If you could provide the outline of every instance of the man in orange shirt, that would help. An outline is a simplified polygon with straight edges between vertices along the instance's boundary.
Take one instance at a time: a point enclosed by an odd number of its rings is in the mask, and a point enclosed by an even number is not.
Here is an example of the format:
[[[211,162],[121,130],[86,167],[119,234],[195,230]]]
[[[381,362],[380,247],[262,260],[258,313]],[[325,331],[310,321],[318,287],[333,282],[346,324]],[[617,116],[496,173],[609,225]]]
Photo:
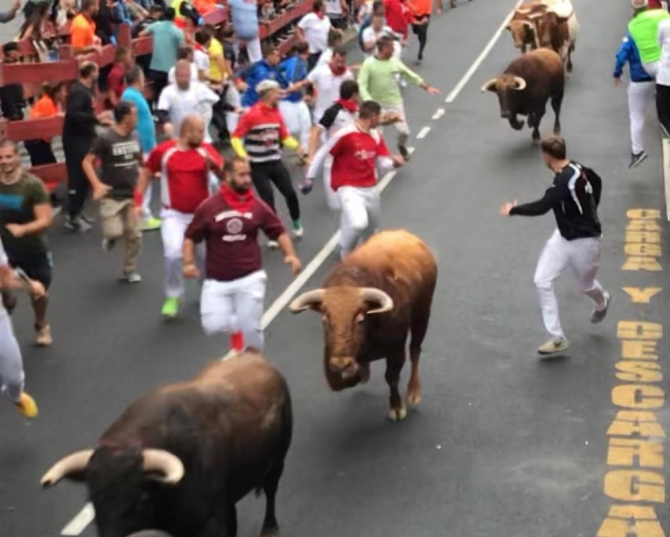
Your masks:
[[[423,54],[427,41],[427,33],[433,6],[433,0],[410,0],[410,6],[413,17],[412,27],[413,33],[417,36],[419,43],[418,62],[423,61]],[[438,13],[441,11],[440,0],[435,0],[436,8]]]
[[[93,19],[98,10],[98,0],[82,0],[80,13],[73,19],[71,26],[71,44],[75,55],[101,51],[101,41],[99,37],[95,35],[96,29],[96,25]]]

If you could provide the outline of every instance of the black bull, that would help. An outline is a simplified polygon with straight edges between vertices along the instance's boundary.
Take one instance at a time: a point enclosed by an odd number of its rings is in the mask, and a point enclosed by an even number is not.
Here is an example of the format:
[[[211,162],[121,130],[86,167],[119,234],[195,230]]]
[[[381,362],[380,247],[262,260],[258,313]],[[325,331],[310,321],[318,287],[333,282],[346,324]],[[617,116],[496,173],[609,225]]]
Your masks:
[[[565,77],[562,60],[556,52],[548,49],[539,49],[527,53],[512,61],[502,75],[488,81],[482,88],[482,92],[489,91],[497,94],[499,99],[501,117],[508,120],[512,128],[516,130],[522,130],[523,122],[517,119],[517,115],[528,116],[528,126],[533,129],[532,139],[535,144],[540,140],[539,126],[546,111],[547,102],[550,101],[555,114],[554,134],[559,135],[561,130],[560,119],[560,111],[564,93]]]
[[[76,452],[58,461],[42,478],[43,487],[53,486],[64,478],[85,482],[96,514],[96,524],[99,537],[124,537],[147,530],[142,537],[165,532],[171,537],[235,537],[237,533],[236,503],[253,489],[266,495],[266,511],[261,534],[268,537],[279,534],[275,514],[275,497],[292,435],[292,414],[290,394],[284,378],[257,352],[249,349],[244,353],[226,361],[214,363],[192,380],[162,387],[132,402],[120,417],[101,437],[96,448]]]

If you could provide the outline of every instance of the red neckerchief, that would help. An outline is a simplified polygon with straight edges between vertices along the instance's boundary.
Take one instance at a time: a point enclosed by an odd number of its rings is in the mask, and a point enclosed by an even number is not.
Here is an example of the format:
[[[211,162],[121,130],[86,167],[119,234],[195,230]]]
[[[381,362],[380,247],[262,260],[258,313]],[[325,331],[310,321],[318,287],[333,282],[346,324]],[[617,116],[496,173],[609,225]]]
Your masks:
[[[254,200],[254,194],[252,189],[249,189],[244,195],[234,190],[225,183],[222,183],[220,190],[222,196],[225,202],[233,209],[241,213],[249,212],[253,206]]]
[[[345,66],[339,69],[334,69],[332,65],[332,63],[328,63],[329,67],[331,71],[334,76],[341,76],[345,74],[347,70],[347,67]]]
[[[358,104],[354,101],[349,100],[345,99],[339,99],[335,102],[339,104],[340,104],[343,108],[351,113],[355,113],[358,109]]]

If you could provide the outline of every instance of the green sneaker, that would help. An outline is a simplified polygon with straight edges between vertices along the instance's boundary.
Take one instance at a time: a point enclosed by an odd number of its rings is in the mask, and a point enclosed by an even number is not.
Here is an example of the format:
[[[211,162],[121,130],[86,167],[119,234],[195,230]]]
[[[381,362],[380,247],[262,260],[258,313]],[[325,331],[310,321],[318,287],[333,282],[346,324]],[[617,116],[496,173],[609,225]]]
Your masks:
[[[151,231],[156,230],[160,228],[162,223],[161,219],[154,217],[152,217],[144,221],[143,220],[141,227],[142,231]]]
[[[180,302],[180,298],[167,298],[164,303],[162,308],[161,315],[167,318],[174,318],[178,315]]]

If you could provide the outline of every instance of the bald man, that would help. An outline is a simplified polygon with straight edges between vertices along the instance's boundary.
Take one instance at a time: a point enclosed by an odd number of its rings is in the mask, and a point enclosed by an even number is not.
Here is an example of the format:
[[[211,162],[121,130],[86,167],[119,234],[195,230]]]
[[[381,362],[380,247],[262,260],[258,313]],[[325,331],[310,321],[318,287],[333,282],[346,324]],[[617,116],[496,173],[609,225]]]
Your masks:
[[[221,178],[223,171],[223,159],[212,145],[204,141],[206,120],[201,115],[187,114],[180,121],[179,139],[162,142],[150,153],[138,183],[138,191],[143,195],[150,179],[160,172],[161,188],[162,222],[161,233],[164,251],[165,269],[165,299],[162,310],[163,317],[169,319],[177,316],[184,297],[184,285],[182,273],[182,250],[184,234],[192,220],[196,209],[210,195],[209,186],[209,175],[213,174]],[[201,266],[204,259],[204,254],[201,250],[199,259]]]
[[[205,121],[205,141],[211,143],[212,139],[209,133],[209,127],[212,117],[212,108],[220,99],[219,95],[202,83],[191,79],[191,64],[186,60],[179,60],[175,66],[175,83],[165,87],[161,93],[158,101],[157,112],[159,121],[163,126],[165,134],[170,138],[179,136],[181,123],[187,115],[193,114],[203,117]]]

